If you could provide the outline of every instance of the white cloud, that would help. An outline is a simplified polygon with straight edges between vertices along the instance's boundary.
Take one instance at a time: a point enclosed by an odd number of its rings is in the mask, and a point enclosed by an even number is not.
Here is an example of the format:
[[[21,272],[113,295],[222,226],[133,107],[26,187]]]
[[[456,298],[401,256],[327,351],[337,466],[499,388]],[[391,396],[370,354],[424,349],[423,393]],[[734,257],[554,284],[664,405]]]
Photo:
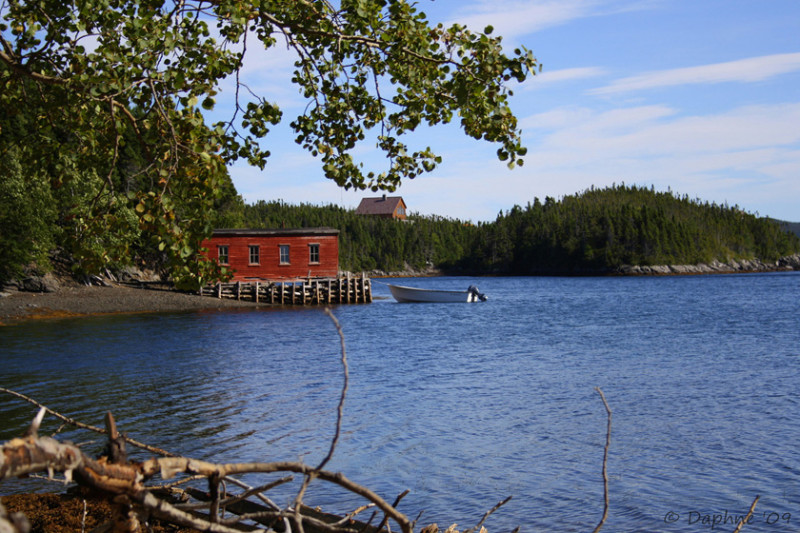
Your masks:
[[[457,23],[465,25],[474,31],[482,31],[485,27],[490,25],[494,27],[494,33],[508,39],[538,31],[548,27],[563,24],[573,19],[580,18],[588,15],[594,2],[583,0],[553,0],[533,2],[527,1],[499,1],[489,2],[485,1],[469,6],[466,10],[456,13],[457,18],[449,23]]]
[[[572,68],[549,71],[545,70],[541,73],[536,75],[532,81],[522,86],[527,89],[536,89],[547,85],[602,76],[607,73],[605,69],[598,67],[582,67],[578,68]]]
[[[640,128],[658,119],[675,114],[674,110],[666,106],[660,105],[651,105],[638,107],[614,109],[604,112],[599,112],[586,108],[568,107],[527,117],[520,121],[523,128],[555,129],[550,138],[565,137],[568,144],[570,139],[589,137],[606,137],[610,134],[622,130],[628,131],[635,127]]]
[[[683,116],[668,106],[645,106],[600,112],[585,108],[564,108],[530,117],[524,122],[538,125],[539,142],[528,142],[529,151],[524,167],[509,171],[504,164],[493,159],[489,150],[472,144],[457,154],[446,154],[447,163],[436,175],[404,183],[401,190],[411,210],[479,221],[493,220],[499,211],[546,196],[559,197],[580,192],[592,186],[603,187],[622,182],[656,187],[719,203],[737,204],[748,211],[788,219],[796,219],[796,200],[800,194],[800,127],[800,104],[742,106],[726,112],[701,116]]]
[[[457,23],[465,25],[475,31],[481,31],[488,25],[494,26],[495,33],[509,40],[549,28],[565,24],[573,20],[595,16],[601,16],[628,11],[647,9],[659,4],[660,0],[482,0],[469,4],[465,4],[461,9],[454,12],[454,18],[449,23]]]
[[[640,157],[656,154],[675,155],[689,153],[740,150],[787,145],[800,141],[800,104],[747,106],[716,115],[681,117],[670,120],[656,120],[669,117],[671,113],[666,108],[655,106],[618,110],[598,114],[588,123],[559,132],[554,138],[564,146],[583,145],[587,150],[600,151],[607,155],[622,154]]]
[[[753,82],[762,81],[772,77],[800,70],[800,53],[785,53],[751,58],[707,65],[651,72],[636,76],[623,78],[603,87],[593,89],[588,93],[601,95],[665,87],[698,84],[709,84],[727,82]]]

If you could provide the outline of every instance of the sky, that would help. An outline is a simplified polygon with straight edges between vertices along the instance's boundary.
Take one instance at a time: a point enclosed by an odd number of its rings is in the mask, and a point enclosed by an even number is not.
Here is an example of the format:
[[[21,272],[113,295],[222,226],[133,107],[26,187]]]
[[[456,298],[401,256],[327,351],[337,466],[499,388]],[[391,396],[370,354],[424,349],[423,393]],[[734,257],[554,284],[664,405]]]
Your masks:
[[[800,219],[800,1],[788,0],[419,0],[417,6],[433,22],[460,23],[478,31],[491,24],[509,52],[521,44],[534,52],[543,71],[515,88],[511,106],[520,121],[524,145],[528,148],[524,166],[510,169],[495,157],[498,146],[468,138],[454,125],[425,128],[414,135],[415,148],[429,147],[444,159],[435,171],[404,182],[391,196],[402,196],[410,212],[476,222],[494,220],[500,212],[548,197],[556,198],[617,184],[638,185],[714,203],[738,207],[750,213],[799,223]],[[377,196],[369,191],[345,191],[323,176],[320,162],[294,144],[288,124],[306,104],[289,81],[292,57],[280,47],[249,57],[243,77],[250,87],[284,108],[284,123],[273,130],[262,145],[274,154],[263,171],[237,162],[230,169],[235,186],[246,201],[269,200],[355,208],[363,197]],[[367,146],[362,153],[367,162],[376,155]]]

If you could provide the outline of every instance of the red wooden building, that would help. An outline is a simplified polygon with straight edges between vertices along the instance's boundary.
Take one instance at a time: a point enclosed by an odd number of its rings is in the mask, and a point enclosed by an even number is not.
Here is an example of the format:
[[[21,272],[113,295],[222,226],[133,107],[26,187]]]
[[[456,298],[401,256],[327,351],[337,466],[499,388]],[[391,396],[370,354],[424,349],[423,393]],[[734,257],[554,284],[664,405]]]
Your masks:
[[[308,277],[336,277],[338,273],[338,240],[339,230],[330,228],[307,228],[303,229],[215,229],[212,236],[201,245],[207,249],[206,256],[235,272],[233,281],[297,279]]]

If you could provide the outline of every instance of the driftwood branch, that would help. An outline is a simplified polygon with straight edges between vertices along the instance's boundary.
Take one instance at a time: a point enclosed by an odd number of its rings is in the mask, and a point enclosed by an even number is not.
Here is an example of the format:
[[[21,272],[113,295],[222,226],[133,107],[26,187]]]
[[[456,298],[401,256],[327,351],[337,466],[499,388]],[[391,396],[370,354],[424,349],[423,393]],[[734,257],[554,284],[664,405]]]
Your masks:
[[[344,338],[341,327],[330,311],[325,310],[337,329],[341,343],[341,359],[344,372],[344,380],[337,411],[336,429],[327,454],[316,468],[300,463],[289,462],[217,464],[181,457],[130,439],[119,433],[116,422],[110,412],[106,416],[106,430],[84,424],[63,415],[20,393],[0,387],[1,391],[40,407],[39,413],[24,437],[10,441],[0,447],[0,479],[45,472],[51,477],[56,472],[63,473],[65,477],[106,496],[115,508],[114,531],[140,532],[139,514],[148,514],[175,524],[202,530],[223,532],[236,531],[228,526],[244,519],[220,520],[220,514],[226,505],[256,495],[272,507],[255,515],[268,515],[281,521],[287,531],[290,518],[299,533],[303,533],[305,524],[313,526],[314,531],[335,532],[349,530],[343,525],[352,522],[352,517],[367,508],[376,507],[384,513],[384,523],[391,519],[406,533],[412,533],[412,522],[371,490],[353,482],[341,474],[323,470],[334,452],[340,436],[349,376]],[[336,484],[366,499],[368,503],[334,524],[304,514],[303,493],[314,479]],[[231,476],[246,474],[271,474],[280,472],[301,474],[304,479],[293,508],[279,509],[262,492],[287,480],[267,484],[258,489],[249,489],[242,495],[227,498],[220,494],[220,486],[226,481],[235,481]],[[165,500],[157,498],[144,483],[159,475],[165,481],[179,474],[207,479],[209,486],[208,516],[198,517]],[[38,431],[43,417],[48,412],[66,424],[107,435],[109,440],[104,457],[96,460],[84,455],[76,446],[61,443],[50,437],[38,437]],[[125,442],[163,456],[138,463],[128,462]],[[4,518],[3,526],[13,523]]]
[[[757,495],[751,505],[747,514],[743,520],[741,520],[733,532],[734,533],[739,533],[745,524],[749,522],[753,514],[758,501],[759,501],[760,495]]]
[[[607,413],[607,422],[606,441],[604,449],[604,454],[602,471],[604,486],[604,509],[602,517],[600,521],[594,530],[594,533],[596,533],[600,531],[608,517],[609,505],[609,482],[607,470],[607,462],[610,445],[612,422],[612,412],[601,389],[597,386],[595,389],[600,396]]]
[[[289,519],[294,523],[298,533],[304,533],[304,524],[311,526],[315,532],[351,531],[344,525],[352,522],[352,517],[368,508],[376,507],[384,513],[384,525],[393,520],[404,533],[411,533],[413,525],[407,518],[370,489],[353,482],[340,473],[325,471],[324,466],[330,461],[340,437],[349,377],[344,336],[340,325],[331,312],[325,309],[339,333],[344,380],[338,404],[336,426],[328,453],[316,468],[297,462],[216,464],[182,457],[140,443],[121,435],[111,413],[106,414],[106,430],[87,425],[55,412],[23,394],[3,388],[0,390],[40,407],[39,413],[23,438],[10,441],[0,448],[0,480],[45,471],[51,477],[55,471],[63,473],[66,478],[107,496],[114,509],[114,531],[137,532],[141,530],[139,514],[147,514],[174,524],[206,531],[227,532],[237,531],[242,520],[258,517],[272,519],[269,524],[279,521],[289,532]],[[301,500],[309,484],[316,479],[338,485],[360,496],[369,502],[344,518],[338,517],[335,524],[309,515]],[[303,475],[303,483],[292,507],[281,510],[262,493],[285,482],[287,478],[255,489],[249,488],[242,494],[229,498],[219,491],[226,481],[242,486],[233,476],[247,474],[271,474],[293,473]],[[174,505],[158,497],[144,484],[159,475],[163,481],[180,475],[206,479],[209,487],[208,503],[199,508],[208,508],[208,514],[201,518],[189,512],[194,506]],[[61,443],[50,437],[39,437],[38,432],[42,419],[47,412],[67,424],[108,435],[109,440],[104,457],[96,460],[84,455],[76,446]],[[253,495],[268,503],[269,508],[232,519],[220,519],[227,505],[232,505]],[[164,456],[137,463],[127,461],[125,442]]]
[[[26,401],[41,408],[23,437],[0,444],[0,480],[45,472],[51,479],[55,472],[63,473],[65,478],[106,497],[115,509],[114,532],[139,533],[143,530],[141,517],[150,516],[172,524],[217,533],[237,533],[262,530],[261,525],[282,533],[360,533],[391,532],[390,521],[395,522],[403,533],[412,533],[416,524],[396,509],[406,490],[391,505],[372,490],[352,481],[342,474],[323,469],[334,453],[340,436],[349,378],[344,336],[340,325],[329,309],[325,309],[337,330],[341,343],[341,357],[344,379],[337,410],[336,428],[327,454],[316,467],[297,462],[215,463],[177,456],[170,452],[135,441],[120,433],[111,412],[106,415],[106,429],[87,425],[58,413],[23,394],[1,387],[0,391]],[[333,517],[304,506],[302,499],[309,484],[316,479],[337,485],[369,502],[343,517]],[[45,414],[50,414],[66,424],[107,435],[109,440],[104,456],[94,459],[87,456],[76,446],[38,435]],[[266,491],[292,480],[291,475],[253,488],[232,476],[266,474],[298,474],[304,479],[292,506],[282,509],[265,496]],[[602,519],[593,532],[598,533],[608,518],[609,500],[607,465],[612,423],[612,412],[602,391],[596,387],[607,413],[607,428],[603,462],[604,508]],[[0,533],[28,533],[30,526],[22,515],[9,515],[0,504]],[[384,514],[379,527],[354,522],[354,517],[368,508],[376,508]],[[139,462],[129,461],[125,443],[162,456]],[[486,512],[478,524],[464,533],[484,532],[483,524],[489,516],[509,501],[509,496]],[[209,488],[208,494],[192,488],[176,489],[177,485],[205,478]],[[169,498],[174,493],[189,495],[203,504],[172,503]],[[230,495],[219,490],[229,483],[244,491]],[[261,506],[245,499],[255,496],[267,505]],[[439,531],[432,523],[423,532]],[[163,483],[179,475],[184,477],[173,483]],[[146,484],[158,477],[162,485]],[[239,516],[232,518],[223,517],[229,511]],[[749,519],[758,500],[757,496],[750,509]],[[243,525],[246,520],[260,525]],[[446,531],[455,533],[455,524]],[[197,514],[202,508],[208,514]],[[734,533],[743,527],[741,522]]]
[[[99,427],[86,424],[73,419],[53,410],[33,399],[21,393],[8,389],[4,387],[0,387],[0,392],[5,393],[23,400],[45,410],[49,414],[69,425],[101,434],[107,434],[107,431]],[[126,436],[121,436],[124,441],[138,448],[163,456],[175,456],[175,454],[165,450],[137,441]]]
[[[392,507],[396,508],[399,504],[402,499],[411,491],[407,490],[398,495],[394,502],[393,501]],[[385,527],[388,520],[388,515],[384,515],[384,517],[377,527],[377,530],[380,531]],[[370,523],[374,517],[374,513],[370,519]]]
[[[317,478],[335,484],[368,500],[395,521],[405,533],[411,533],[411,521],[371,490],[350,480],[342,474],[317,469],[299,462],[247,463],[218,464],[180,457],[154,458],[140,463],[112,464],[104,457],[98,460],[89,458],[73,445],[61,443],[51,438],[32,435],[24,438],[13,439],[0,447],[0,480],[38,472],[63,472],[66,477],[113,499],[123,496],[132,504],[158,518],[180,525],[208,531],[227,532],[236,530],[214,522],[212,516],[205,520],[199,519],[152,494],[143,483],[157,476],[167,480],[179,474],[201,475],[212,480],[234,475],[290,472]],[[295,513],[295,517],[302,523],[306,518]]]
[[[394,521],[404,533],[411,533],[416,525],[395,508],[408,491],[399,495],[393,504],[389,504],[373,491],[350,480],[341,473],[327,471],[322,468],[334,451],[341,428],[341,419],[348,382],[346,378],[340,400],[336,431],[328,455],[317,468],[299,462],[239,463],[219,464],[182,457],[139,443],[120,434],[111,412],[106,415],[106,430],[83,424],[58,413],[19,393],[0,387],[0,392],[6,392],[40,407],[39,411],[23,437],[11,440],[0,446],[0,480],[46,472],[50,478],[58,471],[67,479],[105,495],[115,507],[114,531],[141,532],[140,515],[147,515],[181,526],[219,533],[242,533],[242,521],[252,521],[286,533],[302,533],[308,529],[317,533],[331,533],[390,530],[388,520]],[[369,502],[344,517],[320,519],[321,514],[302,505],[302,494],[313,479],[335,484],[365,499]],[[68,424],[109,435],[109,442],[104,456],[98,459],[90,458],[74,445],[62,443],[53,438],[38,435],[42,420],[49,413]],[[253,488],[232,477],[245,474],[273,474],[289,473],[303,475],[304,483],[293,507],[281,509],[264,494],[270,489],[292,480],[290,476]],[[201,504],[173,504],[154,495],[158,493],[170,493],[170,488],[187,481],[206,479],[211,490],[205,497],[199,498],[200,491],[193,489],[172,489],[205,502]],[[607,465],[612,423],[612,412],[602,391],[596,387],[607,413],[607,428],[603,462],[604,508],[602,519],[593,532],[599,532],[608,517],[609,495]],[[0,506],[0,533],[27,533],[29,526],[23,515],[9,515]],[[140,463],[127,461],[125,442],[149,450],[156,450],[166,457],[153,458]],[[370,508],[378,508],[385,516],[377,528],[363,523],[356,527],[352,526],[354,516]],[[259,497],[268,507],[244,507],[235,518],[221,519],[220,510],[241,507],[250,496]],[[217,489],[225,481],[244,489],[239,495],[222,496]],[[464,532],[484,531],[483,524],[490,515],[509,501],[509,497],[487,512],[476,526]],[[180,475],[188,476],[173,483],[147,487],[145,483],[159,476],[164,482]],[[342,361],[346,372],[347,364],[343,338],[339,324],[332,317],[342,340]],[[208,515],[197,516],[196,509],[208,509]],[[749,519],[758,501],[757,496],[750,509]],[[738,533],[743,527],[741,522],[734,533]],[[295,524],[296,532],[289,525],[290,520]]]
[[[505,504],[513,498],[510,496],[505,499],[501,501],[488,511],[484,515],[478,524],[472,528],[468,529],[463,533],[472,533],[475,531],[480,531],[487,518]]]
[[[332,457],[340,436],[343,417],[344,404],[349,384],[349,371],[347,361],[347,355],[345,345],[345,338],[341,326],[329,308],[325,308],[325,313],[330,318],[337,330],[340,339],[341,353],[341,359],[343,370],[343,384],[337,410],[337,417],[335,433],[328,453],[317,468],[321,469],[325,467]]]

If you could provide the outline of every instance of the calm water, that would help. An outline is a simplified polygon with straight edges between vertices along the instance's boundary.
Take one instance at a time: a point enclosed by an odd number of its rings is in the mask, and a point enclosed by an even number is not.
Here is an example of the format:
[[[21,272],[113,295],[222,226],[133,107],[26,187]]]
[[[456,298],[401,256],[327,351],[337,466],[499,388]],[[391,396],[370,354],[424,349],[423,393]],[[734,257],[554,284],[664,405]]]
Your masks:
[[[611,509],[604,531],[733,531],[735,515],[744,515],[757,494],[762,497],[746,531],[800,531],[800,274],[788,274],[637,278],[445,278],[404,280],[411,285],[462,289],[474,281],[491,299],[482,304],[396,304],[378,279],[373,290],[382,298],[369,305],[337,307],[334,311],[345,332],[351,381],[345,407],[344,433],[330,467],[376,490],[388,500],[410,488],[400,508],[413,517],[425,509],[420,524],[474,526],[487,509],[511,494],[514,498],[486,522],[492,533],[522,525],[524,531],[591,531],[600,519],[603,505],[601,469],[607,417],[595,387],[602,388],[614,413],[609,462]],[[342,379],[339,339],[332,322],[318,308],[144,315],[55,320],[0,328],[0,385],[26,393],[60,412],[100,426],[105,409],[113,410],[123,431],[140,440],[187,455],[218,461],[302,460],[315,465],[328,451]],[[22,433],[36,409],[0,395],[0,440]],[[331,511],[344,511],[361,503],[319,484],[305,500]],[[86,439],[87,435],[67,432],[63,438]],[[23,490],[8,482],[0,491]],[[275,496],[288,502],[292,490]]]

